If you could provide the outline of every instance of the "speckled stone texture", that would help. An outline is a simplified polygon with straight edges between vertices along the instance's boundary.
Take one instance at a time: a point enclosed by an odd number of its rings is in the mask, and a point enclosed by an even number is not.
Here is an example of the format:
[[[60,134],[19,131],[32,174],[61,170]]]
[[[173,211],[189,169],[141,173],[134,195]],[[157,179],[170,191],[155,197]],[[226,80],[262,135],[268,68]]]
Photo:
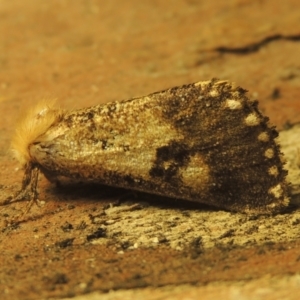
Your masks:
[[[290,129],[281,134],[282,149],[286,154],[292,187],[294,205],[285,213],[272,217],[249,218],[244,215],[179,202],[174,204],[156,197],[102,186],[66,185],[59,189],[43,178],[39,181],[40,200],[47,202],[40,208],[35,206],[25,220],[16,227],[1,227],[0,240],[1,263],[0,284],[3,299],[42,299],[70,297],[85,295],[85,299],[93,299],[92,292],[103,293],[115,290],[101,297],[156,299],[155,297],[178,299],[197,299],[200,292],[204,299],[257,299],[297,299],[299,287],[299,235],[300,211],[297,205],[297,196],[299,191],[298,150],[299,129],[290,125],[300,121],[300,31],[299,26],[300,12],[298,0],[279,1],[275,2],[242,0],[222,1],[137,1],[63,0],[44,1],[34,0],[2,0],[0,7],[0,200],[19,189],[23,172],[8,150],[19,115],[42,99],[56,99],[61,108],[72,109],[140,96],[171,87],[213,78],[225,79],[249,90],[249,97],[259,100],[261,109],[279,129]],[[21,212],[27,203],[20,202],[13,205],[0,207],[2,221]]]

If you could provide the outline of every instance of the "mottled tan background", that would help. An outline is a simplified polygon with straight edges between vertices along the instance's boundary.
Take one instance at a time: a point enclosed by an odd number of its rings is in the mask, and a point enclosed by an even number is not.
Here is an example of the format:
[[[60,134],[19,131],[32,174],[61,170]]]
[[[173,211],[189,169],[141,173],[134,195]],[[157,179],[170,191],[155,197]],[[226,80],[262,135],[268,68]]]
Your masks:
[[[138,96],[173,86],[216,77],[232,81],[249,90],[249,97],[260,99],[260,107],[280,129],[286,129],[300,120],[300,5],[298,0],[274,1],[243,0],[215,1],[177,0],[137,0],[125,1],[109,0],[54,0],[50,1],[30,0],[0,0],[0,199],[4,199],[19,187],[22,171],[7,150],[20,114],[42,99],[56,98],[60,106],[70,109]],[[182,203],[164,203],[166,199],[140,194],[129,194],[121,190],[94,186],[72,186],[57,190],[42,177],[40,184],[40,199],[47,201],[42,208],[34,207],[25,221],[16,227],[6,228],[1,221],[0,244],[0,283],[1,299],[42,299],[72,297],[76,296],[80,299],[95,299],[100,292],[102,299],[199,299],[254,299],[298,299],[300,288],[300,228],[300,212],[295,205],[286,213],[272,218],[260,217],[254,218]],[[282,134],[283,149],[286,153],[292,181],[297,191],[297,156],[299,129],[295,127]],[[1,220],[8,219],[23,210],[25,203],[0,207]]]

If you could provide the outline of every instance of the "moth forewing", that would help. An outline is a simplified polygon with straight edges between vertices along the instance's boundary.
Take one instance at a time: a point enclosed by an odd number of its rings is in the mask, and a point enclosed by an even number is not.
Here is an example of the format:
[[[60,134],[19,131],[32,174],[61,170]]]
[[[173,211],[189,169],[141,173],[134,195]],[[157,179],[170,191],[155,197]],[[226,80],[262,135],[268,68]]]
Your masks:
[[[30,118],[36,119],[45,126],[43,132],[38,131],[35,137],[31,131],[31,137],[19,147],[14,149],[17,158],[22,162],[37,168],[49,177],[58,177],[62,176],[114,186],[198,202],[205,203],[229,210],[254,213],[268,213],[280,211],[288,205],[286,174],[280,157],[281,153],[276,141],[277,133],[274,128],[268,125],[268,119],[261,114],[257,107],[257,102],[248,100],[245,90],[235,87],[227,81],[212,80],[173,88],[138,98],[66,112],[52,108],[43,109],[43,114],[36,110]],[[31,181],[26,186],[33,186]],[[26,189],[23,184],[22,190]]]

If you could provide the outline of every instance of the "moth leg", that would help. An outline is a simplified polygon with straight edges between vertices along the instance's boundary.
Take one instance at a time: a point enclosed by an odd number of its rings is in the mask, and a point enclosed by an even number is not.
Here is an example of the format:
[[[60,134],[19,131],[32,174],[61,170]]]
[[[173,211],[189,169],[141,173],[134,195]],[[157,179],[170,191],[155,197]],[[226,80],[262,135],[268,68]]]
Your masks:
[[[26,164],[21,189],[14,194],[14,195],[3,201],[0,205],[7,205],[13,202],[21,201],[29,198],[29,201],[25,208],[23,212],[15,217],[9,222],[5,221],[6,227],[10,224],[18,223],[30,210],[34,203],[40,206],[38,199],[37,187],[39,172],[39,168],[31,163]]]
[[[37,190],[37,186],[39,171],[39,167],[35,166],[30,163],[27,163],[25,167],[25,171],[23,176],[21,189],[18,191],[12,196],[3,201],[1,204],[4,205],[11,204],[9,203],[25,200],[23,199],[29,198],[30,200],[28,206],[30,205],[29,209],[31,207],[33,203],[37,203],[37,199],[38,195]],[[27,211],[27,206],[26,209]]]
[[[40,204],[38,200],[37,186],[39,173],[39,168],[35,166],[31,169],[30,180],[27,186],[27,189],[29,189],[28,193],[29,195],[29,199],[30,199],[22,215],[23,216],[27,214],[30,210],[34,203],[38,206],[40,207]]]

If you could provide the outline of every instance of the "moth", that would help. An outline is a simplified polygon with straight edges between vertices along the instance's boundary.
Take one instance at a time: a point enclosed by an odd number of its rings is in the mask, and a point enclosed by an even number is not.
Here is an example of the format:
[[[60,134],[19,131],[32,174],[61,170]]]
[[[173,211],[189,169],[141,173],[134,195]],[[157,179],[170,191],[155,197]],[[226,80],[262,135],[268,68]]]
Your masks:
[[[8,202],[30,197],[29,207],[38,200],[37,185],[39,173],[43,173],[50,181],[58,181],[64,177],[134,190],[180,199],[203,203],[231,211],[259,214],[279,212],[289,204],[287,176],[279,146],[276,141],[278,134],[274,127],[270,126],[267,118],[259,111],[257,101],[248,100],[245,89],[234,86],[231,82],[214,79],[171,88],[143,97],[70,111],[60,110],[49,104],[43,104],[32,109],[18,127],[12,143],[13,153],[25,169],[21,189]]]

